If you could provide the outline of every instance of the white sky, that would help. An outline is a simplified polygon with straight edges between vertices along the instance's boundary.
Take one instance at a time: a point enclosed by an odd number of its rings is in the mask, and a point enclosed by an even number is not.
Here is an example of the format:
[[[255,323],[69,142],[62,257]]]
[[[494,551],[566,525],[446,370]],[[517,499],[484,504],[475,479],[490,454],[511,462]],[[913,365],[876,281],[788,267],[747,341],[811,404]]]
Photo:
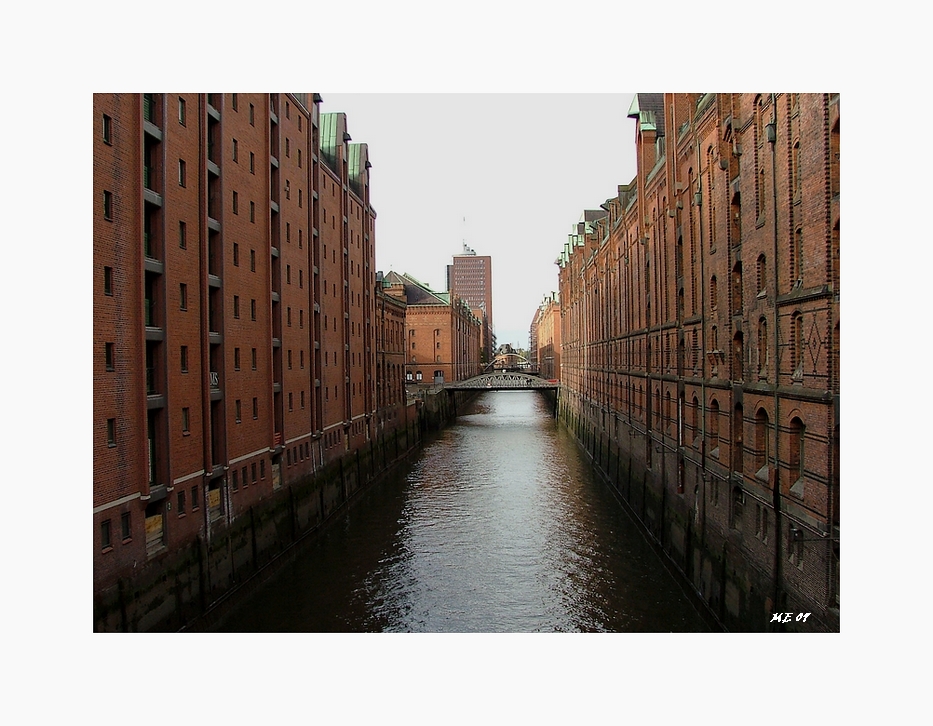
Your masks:
[[[632,94],[332,94],[322,91],[321,113],[345,112],[352,141],[367,143],[372,164],[371,201],[376,211],[376,269],[407,272],[439,291],[446,290],[446,267],[465,241],[479,255],[492,255],[493,281],[493,320],[498,342],[526,347],[531,318],[545,295],[558,290],[556,259],[572,227],[586,208],[595,209],[635,175],[634,121],[626,117]]]

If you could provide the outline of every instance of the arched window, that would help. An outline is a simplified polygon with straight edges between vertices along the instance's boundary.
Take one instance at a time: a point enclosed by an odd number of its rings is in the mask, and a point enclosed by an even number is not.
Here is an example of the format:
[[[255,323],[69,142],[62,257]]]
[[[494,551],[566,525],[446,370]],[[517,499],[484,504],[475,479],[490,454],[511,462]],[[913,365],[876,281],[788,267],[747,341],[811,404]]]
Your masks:
[[[763,317],[759,319],[758,332],[757,349],[758,365],[759,369],[758,374],[760,378],[766,378],[768,370],[768,350],[767,327],[767,320]]]
[[[803,235],[802,228],[798,227],[795,232],[794,237],[794,241],[791,253],[791,283],[793,287],[799,287],[802,285],[804,273],[804,256]]]
[[[799,416],[791,419],[790,428],[790,456],[789,461],[790,479],[793,483],[790,492],[803,499],[804,491],[803,481],[805,464],[804,459],[804,445],[805,427]]]
[[[744,380],[744,348],[743,333],[740,331],[735,334],[733,341],[733,380],[738,381]]]
[[[792,189],[794,201],[799,201],[801,192],[801,177],[800,154],[800,142],[797,138],[792,145]]]
[[[737,315],[741,314],[743,309],[742,286],[742,267],[741,262],[736,262],[732,271],[732,283],[731,287],[732,297],[732,314]]]
[[[710,404],[709,416],[710,456],[719,459],[719,418],[720,408],[717,400],[714,398]]]
[[[792,377],[794,381],[801,381],[803,378],[803,315],[798,311],[793,314],[792,321],[792,334],[791,365],[793,372]]]
[[[839,196],[840,192],[840,123],[838,119],[834,124],[831,131],[830,144],[830,175],[831,193],[833,197]]]
[[[710,284],[710,302],[711,310],[716,311],[718,307],[718,283],[717,278],[714,274],[711,279]]]
[[[769,418],[765,409],[761,408],[756,412],[755,425],[755,434],[756,476],[760,481],[769,482],[770,443]]]
[[[730,227],[731,243],[734,247],[742,243],[741,233],[742,229],[741,224],[741,200],[740,195],[737,191],[732,198],[731,209]]]
[[[732,432],[732,471],[741,473],[743,470],[744,423],[743,416],[743,408],[742,404],[736,404],[733,411]]]
[[[700,422],[699,418],[700,414],[700,404],[698,398],[694,395],[692,403],[692,419],[691,424],[693,431],[693,435],[694,445],[696,445],[701,434],[700,427]]]
[[[742,531],[742,523],[744,511],[745,497],[744,492],[740,486],[734,486],[732,492],[730,514],[730,526],[737,531]]]
[[[767,279],[767,266],[765,254],[760,254],[757,259],[756,270],[756,277],[757,295],[762,298],[766,293]]]

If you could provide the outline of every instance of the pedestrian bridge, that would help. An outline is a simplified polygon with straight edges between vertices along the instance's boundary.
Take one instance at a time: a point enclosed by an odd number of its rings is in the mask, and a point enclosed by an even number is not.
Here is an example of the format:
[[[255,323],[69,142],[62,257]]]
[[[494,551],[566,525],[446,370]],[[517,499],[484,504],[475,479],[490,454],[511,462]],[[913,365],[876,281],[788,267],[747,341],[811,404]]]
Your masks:
[[[495,371],[489,373],[485,373],[466,380],[444,384],[445,390],[550,390],[559,388],[559,383],[546,380],[537,376],[511,371]]]

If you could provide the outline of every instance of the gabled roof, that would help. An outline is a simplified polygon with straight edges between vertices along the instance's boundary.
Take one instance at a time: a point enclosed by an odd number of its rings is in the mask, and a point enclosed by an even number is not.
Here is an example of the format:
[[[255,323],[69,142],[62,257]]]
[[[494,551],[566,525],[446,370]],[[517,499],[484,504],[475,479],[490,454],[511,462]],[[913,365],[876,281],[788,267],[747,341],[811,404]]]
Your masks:
[[[427,304],[449,304],[449,295],[445,293],[437,293],[433,291],[425,284],[408,274],[391,271],[384,276],[384,280],[390,284],[399,284],[404,287],[408,305]]]
[[[639,128],[643,130],[651,129],[656,131],[658,136],[664,136],[664,94],[656,93],[640,93],[635,95],[629,109],[628,117],[637,119],[639,123]]]

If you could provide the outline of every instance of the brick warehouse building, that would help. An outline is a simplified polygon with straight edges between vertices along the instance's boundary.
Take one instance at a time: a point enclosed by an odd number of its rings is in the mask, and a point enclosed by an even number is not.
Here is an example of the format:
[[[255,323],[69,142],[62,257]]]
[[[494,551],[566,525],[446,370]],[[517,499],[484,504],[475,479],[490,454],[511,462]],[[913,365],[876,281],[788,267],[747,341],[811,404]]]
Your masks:
[[[636,120],[637,175],[571,236],[559,260],[563,356],[560,412],[611,478],[623,498],[722,623],[730,629],[767,630],[775,612],[813,613],[805,622],[779,627],[835,631],[839,629],[839,258],[839,96],[835,94],[637,94],[629,115]]]
[[[430,384],[465,380],[481,372],[480,354],[482,338],[482,323],[463,300],[452,297],[450,293],[437,293],[411,276],[392,271],[385,275],[386,292],[407,302],[406,314],[407,341],[406,346],[406,382]]]
[[[529,331],[529,361],[533,367],[540,371],[540,376],[549,380],[559,380],[561,367],[561,336],[560,305],[557,294],[552,293],[545,297],[535,312]]]
[[[344,114],[320,114],[318,94],[94,94],[94,493],[93,497],[95,593],[197,538],[206,539],[284,485],[307,477],[327,463],[372,441],[378,421],[404,419],[399,413],[402,368],[376,367],[374,213],[369,201],[369,164],[366,144],[351,144]],[[396,392],[377,402],[377,390]],[[378,372],[398,378],[377,381]],[[392,334],[398,336],[396,314]]]

